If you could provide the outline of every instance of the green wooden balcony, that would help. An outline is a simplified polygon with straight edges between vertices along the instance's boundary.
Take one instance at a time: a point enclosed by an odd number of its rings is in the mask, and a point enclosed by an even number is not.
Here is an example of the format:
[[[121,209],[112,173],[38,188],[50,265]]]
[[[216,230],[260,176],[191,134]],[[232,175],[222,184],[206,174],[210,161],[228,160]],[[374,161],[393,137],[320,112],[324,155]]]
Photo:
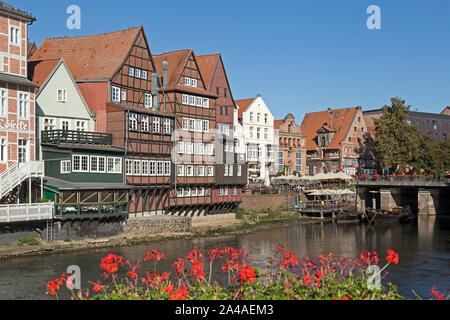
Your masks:
[[[59,144],[66,143],[70,144],[105,145],[112,145],[112,134],[105,133],[91,132],[74,131],[66,130],[53,130],[49,131],[41,131],[41,143],[48,144]]]

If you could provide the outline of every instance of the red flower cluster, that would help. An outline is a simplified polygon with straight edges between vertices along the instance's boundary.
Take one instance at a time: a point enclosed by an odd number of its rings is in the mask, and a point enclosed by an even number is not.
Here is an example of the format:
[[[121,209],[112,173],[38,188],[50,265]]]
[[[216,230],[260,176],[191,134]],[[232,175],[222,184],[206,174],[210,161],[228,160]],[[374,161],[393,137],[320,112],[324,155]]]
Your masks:
[[[331,300],[351,300],[351,296],[349,293],[349,295],[344,297],[340,299],[334,298]]]
[[[277,262],[277,263],[281,270],[282,268],[287,269],[291,266],[294,267],[298,265],[298,255],[294,255],[293,252],[291,252],[284,255],[283,260],[278,259]]]
[[[376,251],[373,252],[367,251],[365,252],[360,254],[360,259],[361,263],[369,265],[378,265],[379,263],[379,259]]]
[[[247,284],[252,284],[256,278],[255,269],[247,265],[241,264],[243,265],[239,265],[238,270],[239,279],[242,285]]]
[[[432,298],[438,300],[444,300],[444,295],[440,294],[440,293],[437,289],[436,291],[436,287],[433,287],[432,291],[431,292]]]
[[[388,257],[386,259],[387,261],[392,263],[397,264],[399,263],[399,255],[392,250],[388,250]]]
[[[177,258],[172,266],[175,270],[176,272],[176,276],[179,277],[185,273],[185,260],[180,258]]]
[[[154,260],[158,262],[163,260],[167,260],[166,255],[166,254],[157,250],[153,250],[150,252],[146,253],[144,261],[150,261],[154,259]]]
[[[138,276],[138,274],[136,272],[137,266],[134,266],[131,271],[128,272],[128,274],[132,279],[136,279]]]
[[[170,298],[170,300],[186,300],[189,294],[189,289],[190,288],[186,287],[179,289],[177,289],[175,290],[173,285],[171,285],[164,289],[165,292],[169,294]]]
[[[66,274],[62,274],[62,276],[61,277],[54,280],[51,280],[47,282],[47,294],[49,294],[53,296],[55,296],[57,291],[59,291],[61,287],[66,281]]]
[[[191,253],[187,254],[185,261],[187,264],[188,262],[192,263],[192,266],[190,271],[191,275],[195,278],[197,282],[203,282],[205,281],[204,262],[203,264],[204,258],[203,254],[201,251],[193,250]]]
[[[101,269],[111,274],[113,274],[118,272],[118,268],[119,264],[123,266],[123,257],[115,255],[116,254],[110,254],[106,257],[102,258],[100,265]]]

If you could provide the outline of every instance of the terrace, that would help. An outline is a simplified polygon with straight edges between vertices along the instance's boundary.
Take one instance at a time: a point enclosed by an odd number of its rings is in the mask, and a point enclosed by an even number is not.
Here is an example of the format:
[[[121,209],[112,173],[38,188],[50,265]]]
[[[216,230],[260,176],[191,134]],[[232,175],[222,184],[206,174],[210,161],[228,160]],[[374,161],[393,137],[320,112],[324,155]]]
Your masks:
[[[50,131],[41,131],[41,143],[46,144],[73,144],[96,145],[112,145],[113,138],[111,134],[106,133],[88,132],[79,131],[61,130],[54,130]]]

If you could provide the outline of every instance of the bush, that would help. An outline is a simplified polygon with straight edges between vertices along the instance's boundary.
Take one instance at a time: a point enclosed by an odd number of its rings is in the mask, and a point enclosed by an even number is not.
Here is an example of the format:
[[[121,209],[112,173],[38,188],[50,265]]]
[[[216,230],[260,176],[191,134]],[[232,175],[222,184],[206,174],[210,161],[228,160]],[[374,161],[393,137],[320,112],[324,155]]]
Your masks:
[[[172,266],[173,272],[157,273],[158,263],[167,259],[165,253],[153,250],[136,262],[125,261],[123,257],[111,254],[101,260],[100,266],[103,273],[103,281],[90,282],[93,288],[73,293],[73,300],[243,300],[403,300],[396,287],[390,284],[386,287],[373,288],[369,286],[367,268],[380,262],[376,252],[365,251],[355,260],[335,258],[332,253],[321,255],[313,260],[306,258],[300,259],[292,252],[286,252],[283,246],[279,246],[275,256],[268,259],[268,267],[264,269],[252,267],[253,259],[250,252],[233,248],[213,249],[206,253],[194,250],[182,258],[176,259]],[[47,293],[57,297],[58,290],[64,287],[68,275],[63,274],[61,277],[47,282]],[[385,265],[379,272],[381,277],[389,265],[399,263],[399,257],[394,251],[389,250]],[[212,278],[214,264],[219,262],[226,279],[221,284]],[[152,264],[154,270],[145,274],[138,274],[141,261]],[[444,295],[432,288],[433,299],[444,299]],[[119,278],[119,272],[127,276]]]
[[[71,239],[65,239],[64,242],[69,243],[73,242],[72,241]]]
[[[32,246],[39,245],[40,243],[40,239],[33,237],[25,237],[27,238],[22,238],[18,241],[17,245],[20,246],[29,245],[27,246]]]

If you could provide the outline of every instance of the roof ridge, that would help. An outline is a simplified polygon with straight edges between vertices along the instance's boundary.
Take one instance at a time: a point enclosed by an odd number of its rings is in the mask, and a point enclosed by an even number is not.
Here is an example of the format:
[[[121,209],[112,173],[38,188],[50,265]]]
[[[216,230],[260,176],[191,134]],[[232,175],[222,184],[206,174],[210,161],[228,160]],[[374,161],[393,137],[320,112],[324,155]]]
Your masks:
[[[140,29],[142,28],[142,24],[141,26],[132,27],[125,29],[121,30],[113,31],[97,34],[88,35],[78,36],[67,36],[63,37],[47,38],[43,41],[50,40],[71,39],[87,38],[90,37],[103,36],[117,33],[129,31],[135,29]]]
[[[187,52],[193,52],[193,49],[179,49],[181,50],[177,50],[163,53],[159,54],[153,54],[153,56],[161,56],[170,54],[181,53],[186,51]]]

